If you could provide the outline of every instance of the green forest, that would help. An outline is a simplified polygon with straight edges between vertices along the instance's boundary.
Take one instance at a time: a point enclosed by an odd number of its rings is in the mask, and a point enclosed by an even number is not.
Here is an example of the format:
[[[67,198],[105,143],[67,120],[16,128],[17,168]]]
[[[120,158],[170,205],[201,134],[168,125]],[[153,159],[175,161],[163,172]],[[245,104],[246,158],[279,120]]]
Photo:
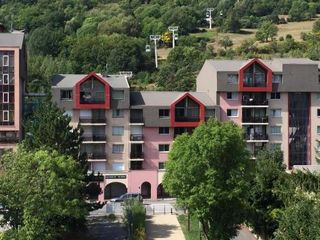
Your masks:
[[[0,0],[0,21],[9,29],[24,30],[26,34],[28,57],[28,91],[38,92],[49,90],[50,76],[59,73],[87,73],[91,71],[110,74],[117,73],[121,71],[131,71],[135,74],[130,84],[140,89],[171,90],[193,90],[195,83],[195,78],[205,59],[220,58],[243,58],[260,57],[269,58],[273,56],[282,57],[308,57],[312,59],[320,59],[320,25],[317,21],[313,32],[301,35],[302,41],[297,41],[288,35],[284,38],[276,38],[277,29],[274,28],[275,24],[291,21],[312,20],[320,10],[320,2],[315,0],[166,0],[10,0]],[[246,41],[236,48],[231,45],[235,44],[228,38],[219,41],[222,49],[214,49],[210,43],[212,39],[197,36],[195,33],[206,31],[208,24],[206,17],[206,11],[207,7],[214,8],[212,15],[214,28],[221,32],[241,32],[243,28],[261,28],[260,34],[256,34],[256,39]],[[154,58],[154,51],[146,52],[144,47],[148,44],[153,47],[148,35],[157,34],[162,35],[159,48],[171,48],[171,36],[168,32],[168,26],[179,26],[179,34],[176,48],[170,52],[166,60],[161,60],[159,69],[155,69]],[[262,45],[256,45],[255,41],[268,42]],[[282,19],[281,15],[288,15],[288,19]]]

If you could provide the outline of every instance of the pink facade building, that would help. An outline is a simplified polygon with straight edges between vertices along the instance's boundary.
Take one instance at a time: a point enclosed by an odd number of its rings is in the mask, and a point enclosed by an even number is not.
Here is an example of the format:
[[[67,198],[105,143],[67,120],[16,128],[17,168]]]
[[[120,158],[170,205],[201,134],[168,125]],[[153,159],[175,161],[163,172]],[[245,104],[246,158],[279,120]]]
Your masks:
[[[85,75],[68,74],[54,76],[52,86],[53,100],[70,115],[74,126],[80,124],[84,131],[84,140],[80,151],[87,154],[91,172],[103,174],[98,182],[104,192],[97,198],[102,201],[115,197],[127,192],[141,193],[144,198],[154,199],[168,197],[162,186],[162,181],[165,171],[165,165],[175,137],[183,133],[191,133],[194,128],[211,117],[224,121],[233,121],[243,128],[244,135],[248,150],[252,152],[252,159],[263,148],[280,148],[283,152],[284,162],[289,169],[302,166],[315,167],[317,163],[315,159],[319,147],[316,141],[320,134],[320,101],[319,62],[303,59],[279,59],[267,60],[254,59],[241,61],[235,60],[210,60],[206,61],[197,78],[197,90],[193,92],[166,92],[146,91],[132,92],[125,75],[104,75],[93,73]]]
[[[26,76],[26,60],[24,38],[24,34],[20,32],[6,33],[0,31],[0,154],[2,154],[4,150],[14,149],[16,145],[20,140],[22,136],[21,124],[23,105],[24,84]]]

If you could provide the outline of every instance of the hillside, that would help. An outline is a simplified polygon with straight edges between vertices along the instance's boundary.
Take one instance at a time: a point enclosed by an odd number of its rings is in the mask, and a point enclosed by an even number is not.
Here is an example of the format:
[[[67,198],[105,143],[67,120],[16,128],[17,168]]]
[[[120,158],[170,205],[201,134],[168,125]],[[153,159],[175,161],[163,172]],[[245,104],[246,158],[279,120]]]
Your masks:
[[[301,31],[311,31],[313,21],[303,21],[313,19],[320,10],[320,3],[312,0],[262,0],[256,1],[246,0],[214,1],[202,0],[122,0],[118,1],[110,0],[39,0],[35,1],[27,0],[0,0],[0,21],[9,29],[22,29],[26,32],[28,53],[28,80],[27,84],[29,91],[43,91],[49,88],[50,76],[57,73],[85,73],[91,71],[114,73],[121,71],[132,71],[135,76],[131,83],[138,88],[146,88],[170,90],[189,90],[194,88],[195,77],[205,59],[214,57],[223,58],[245,58],[255,56],[265,57],[278,56],[296,56],[318,59],[318,53],[313,53],[307,49],[317,49],[315,38],[307,37],[302,41],[299,37]],[[251,40],[254,36],[255,29],[267,21],[276,24],[282,20],[285,14],[291,23],[279,25],[279,36],[293,35],[293,39],[289,41],[262,44],[257,42],[253,45]],[[155,69],[153,51],[145,52],[145,44],[153,46],[148,37],[153,34],[158,34],[162,36],[158,44],[161,59],[159,69]],[[179,26],[178,47],[171,51],[171,36],[168,32],[168,26]],[[207,7],[214,8],[212,19],[216,27],[213,31],[200,32],[208,27],[206,12]],[[221,47],[218,41],[222,40],[228,35],[234,44],[230,47]]]

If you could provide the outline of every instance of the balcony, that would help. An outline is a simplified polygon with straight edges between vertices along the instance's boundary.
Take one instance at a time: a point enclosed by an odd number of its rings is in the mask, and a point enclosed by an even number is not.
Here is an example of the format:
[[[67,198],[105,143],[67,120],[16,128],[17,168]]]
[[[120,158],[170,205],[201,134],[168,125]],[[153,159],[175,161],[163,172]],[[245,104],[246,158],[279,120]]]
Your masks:
[[[242,105],[248,105],[246,106],[251,105],[255,106],[259,105],[266,106],[268,105],[268,101],[267,99],[251,98],[243,98],[242,101]]]
[[[268,139],[268,135],[265,133],[252,133],[254,134],[250,133],[252,134],[246,134],[246,136],[245,136],[247,141],[267,141]]]
[[[102,141],[106,141],[106,136],[104,135],[92,135],[90,136],[83,136],[83,141],[85,142],[87,141],[88,143],[89,141],[92,142],[98,141],[96,142]]]
[[[144,138],[143,134],[131,134],[130,137],[130,141],[143,141],[144,139]]]
[[[243,123],[268,123],[268,116],[256,117],[248,117],[244,116],[242,120]]]
[[[130,170],[143,170],[143,162],[141,161],[131,161],[130,164]]]
[[[144,121],[143,116],[131,116],[130,119],[130,123],[144,123]]]
[[[131,152],[130,155],[130,159],[144,159],[144,155],[143,152]]]
[[[200,118],[199,117],[189,116],[181,116],[177,115],[179,116],[176,115],[175,120],[177,122],[199,122],[200,120]]]
[[[0,139],[0,143],[15,143],[19,142],[19,138],[16,136],[9,136],[11,137],[7,136],[1,136]]]
[[[104,123],[105,125],[106,121],[106,118],[80,118],[79,121],[80,123],[84,123],[88,124],[88,123],[92,124],[99,123]]]
[[[106,159],[107,157],[106,153],[87,153],[88,159]]]

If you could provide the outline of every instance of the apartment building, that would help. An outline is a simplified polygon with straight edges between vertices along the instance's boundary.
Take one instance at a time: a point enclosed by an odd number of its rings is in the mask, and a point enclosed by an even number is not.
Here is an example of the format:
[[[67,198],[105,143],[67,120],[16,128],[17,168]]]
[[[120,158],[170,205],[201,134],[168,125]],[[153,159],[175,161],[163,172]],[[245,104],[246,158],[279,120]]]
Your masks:
[[[26,79],[26,59],[24,38],[24,34],[20,32],[4,33],[4,29],[3,26],[0,30],[0,156],[4,150],[13,149],[22,137],[22,129],[21,124],[23,105],[24,83]]]
[[[243,128],[247,146],[254,158],[261,148],[281,148],[284,154],[284,162],[290,169],[296,165],[316,166],[317,140],[320,134],[320,98],[319,63],[306,59],[279,59],[267,60],[253,59],[251,60],[209,60],[205,62],[197,78],[197,88],[195,92],[179,92],[131,91],[126,77],[119,75],[104,76],[94,73],[86,75],[58,75],[53,78],[52,92],[54,101],[70,115],[74,126],[80,124],[84,130],[84,140],[80,150],[87,153],[91,171],[103,173],[103,178],[99,183],[104,192],[99,197],[100,201],[114,197],[126,192],[139,192],[146,198],[156,199],[168,196],[162,186],[162,179],[165,171],[164,163],[168,158],[168,153],[176,136],[185,132],[189,133],[202,122],[213,116],[222,121],[233,121]]]
[[[87,75],[68,74],[53,76],[52,91],[53,101],[59,105],[71,118],[71,123],[74,127],[80,124],[84,131],[83,135],[84,139],[80,151],[87,153],[90,171],[103,173],[104,179],[99,183],[104,192],[99,197],[100,201],[121,195],[126,192],[141,192],[144,197],[154,199],[167,196],[161,184],[164,171],[164,163],[168,158],[169,151],[175,136],[184,132],[190,132],[203,121],[216,114],[216,108],[213,101],[206,93],[192,92],[131,92],[126,76],[118,75],[103,76],[93,72]]]
[[[197,78],[197,91],[207,92],[212,99],[220,106],[221,121],[232,120],[244,129],[248,148],[254,157],[260,149],[264,147],[271,148],[280,147],[284,154],[284,162],[289,169],[301,165],[317,165],[316,158],[316,152],[319,147],[316,140],[320,137],[320,95],[319,62],[306,59],[279,59],[267,60],[253,59],[240,61],[236,60],[207,60],[203,66]]]

